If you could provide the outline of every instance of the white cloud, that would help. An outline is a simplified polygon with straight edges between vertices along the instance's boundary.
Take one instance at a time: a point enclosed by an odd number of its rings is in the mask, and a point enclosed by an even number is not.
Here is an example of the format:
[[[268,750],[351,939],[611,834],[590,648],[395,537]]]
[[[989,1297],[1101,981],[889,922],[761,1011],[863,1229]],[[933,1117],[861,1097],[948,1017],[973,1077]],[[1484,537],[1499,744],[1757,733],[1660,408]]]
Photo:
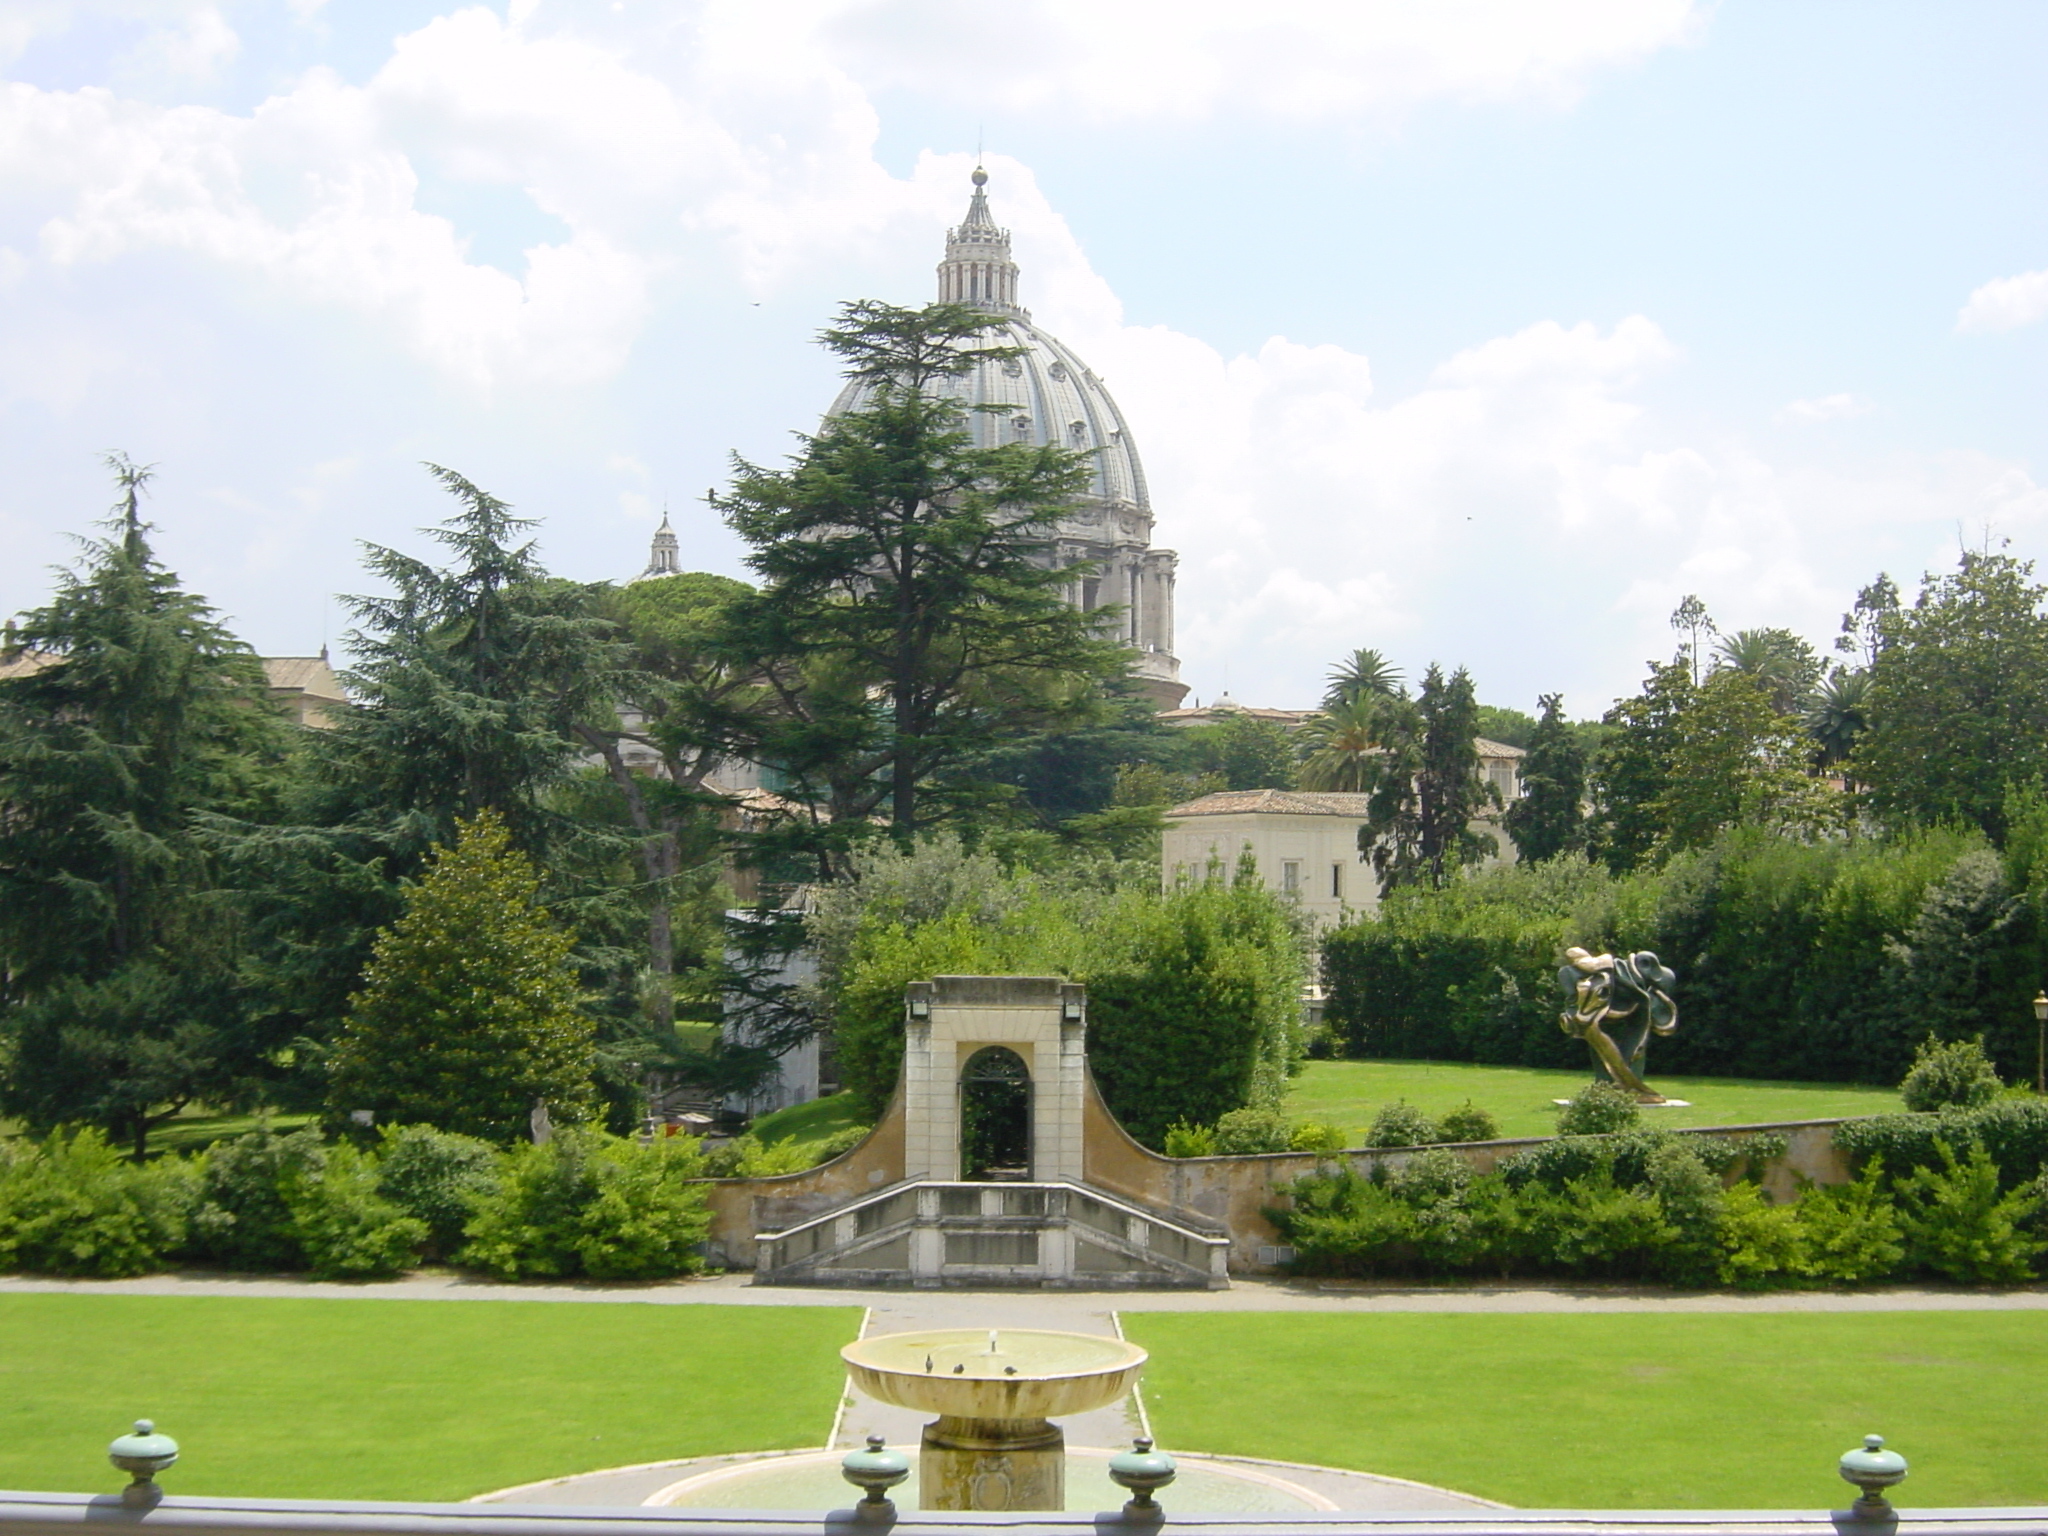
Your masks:
[[[1983,332],[2013,329],[2037,322],[2048,316],[2048,268],[1991,281],[1976,289],[1958,315],[1955,328],[1961,332]]]
[[[1697,36],[1700,16],[1688,0],[1558,0],[1538,6],[1519,0],[1271,0],[1253,7],[1232,0],[1024,0],[1003,6],[962,7],[944,0],[825,0],[814,7],[823,35],[854,74],[876,87],[913,89],[1013,109],[1075,109],[1095,119],[1195,118],[1234,108],[1298,119],[1397,113],[1430,99],[1570,101],[1596,72],[1630,64]]]
[[[241,40],[216,5],[201,5],[166,26],[155,27],[114,64],[116,79],[152,79],[165,77],[194,82],[208,80],[241,51]]]
[[[1855,418],[1869,413],[1875,407],[1867,399],[1851,393],[1839,393],[1829,395],[1795,400],[1788,403],[1779,411],[1777,418],[1780,423],[1806,424]]]

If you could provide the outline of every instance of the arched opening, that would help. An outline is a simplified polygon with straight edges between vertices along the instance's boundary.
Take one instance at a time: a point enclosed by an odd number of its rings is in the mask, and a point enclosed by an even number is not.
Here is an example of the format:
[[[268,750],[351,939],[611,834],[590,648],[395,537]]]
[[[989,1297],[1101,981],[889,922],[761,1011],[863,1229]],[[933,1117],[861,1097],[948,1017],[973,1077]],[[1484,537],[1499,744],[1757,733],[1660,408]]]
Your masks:
[[[975,1052],[966,1063],[960,1079],[961,1173],[965,1180],[1027,1180],[1031,1177],[1032,1085],[1029,1070],[1021,1057],[1008,1047],[990,1046]]]

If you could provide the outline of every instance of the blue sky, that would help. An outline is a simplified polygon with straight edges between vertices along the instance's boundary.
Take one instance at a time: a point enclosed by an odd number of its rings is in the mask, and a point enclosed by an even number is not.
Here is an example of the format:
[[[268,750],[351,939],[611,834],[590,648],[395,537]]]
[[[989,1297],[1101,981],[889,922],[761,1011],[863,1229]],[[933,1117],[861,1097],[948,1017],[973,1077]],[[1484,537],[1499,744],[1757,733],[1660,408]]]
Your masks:
[[[922,301],[980,138],[1036,318],[1095,363],[1130,418],[1154,488],[1159,542],[1181,552],[1180,653],[1197,696],[1305,704],[1336,654],[1374,644],[1406,666],[1469,665],[1485,699],[1527,708],[1549,689],[1592,716],[1670,649],[1669,609],[1696,590],[1725,628],[1785,623],[1825,645],[1856,587],[1884,568],[1909,583],[1967,542],[2048,554],[2048,92],[2048,7],[1582,0],[1385,3],[1023,0],[1003,8],[897,0],[512,5],[12,0],[0,25],[0,609],[28,607],[109,494],[95,454],[114,447],[161,466],[153,510],[165,555],[269,654],[339,642],[360,539],[405,544],[444,512],[417,461],[449,463],[535,516],[552,566],[583,579],[633,574],[666,499],[690,565],[738,573],[740,552],[698,501],[733,452],[773,459],[832,396],[831,368],[807,339],[844,297]]]

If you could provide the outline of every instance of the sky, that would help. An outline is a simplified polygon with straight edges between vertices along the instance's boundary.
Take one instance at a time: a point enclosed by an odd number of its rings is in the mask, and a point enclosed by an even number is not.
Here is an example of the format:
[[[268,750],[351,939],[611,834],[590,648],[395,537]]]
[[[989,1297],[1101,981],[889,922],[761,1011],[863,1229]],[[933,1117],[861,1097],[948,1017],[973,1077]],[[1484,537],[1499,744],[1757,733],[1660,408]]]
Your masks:
[[[1406,671],[1468,666],[1483,701],[1526,709],[1556,690],[1573,716],[1595,717],[1676,644],[1667,616],[1696,592],[1724,630],[1783,624],[1827,649],[1858,588],[1884,570],[1908,588],[1970,547],[2048,556],[2048,6],[1680,0],[1009,0],[514,0],[495,6],[385,0],[5,0],[0,5],[0,613],[32,608],[112,499],[106,451],[158,466],[149,508],[162,556],[265,655],[344,647],[363,540],[426,552],[418,531],[454,510],[420,464],[450,465],[532,517],[549,568],[583,581],[632,577],[666,506],[688,567],[744,575],[744,550],[702,502],[739,456],[776,463],[833,398],[836,378],[812,337],[844,299],[923,303],[979,148],[1035,320],[1087,358],[1118,399],[1146,463],[1159,544],[1179,551],[1178,650],[1195,698],[1306,707],[1337,657],[1372,645]]]

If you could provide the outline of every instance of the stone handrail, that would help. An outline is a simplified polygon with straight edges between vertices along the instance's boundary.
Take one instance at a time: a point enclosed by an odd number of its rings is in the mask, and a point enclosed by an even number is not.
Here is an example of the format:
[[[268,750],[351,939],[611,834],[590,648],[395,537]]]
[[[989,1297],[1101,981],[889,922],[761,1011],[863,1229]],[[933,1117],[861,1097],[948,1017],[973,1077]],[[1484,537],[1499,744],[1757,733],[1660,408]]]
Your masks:
[[[851,1506],[815,1513],[251,1499],[169,1496],[144,1509],[125,1506],[120,1496],[0,1491],[0,1536],[75,1536],[83,1528],[148,1528],[192,1536],[822,1536],[846,1536],[893,1528],[920,1536],[961,1536],[998,1531],[1020,1536],[1147,1536],[1162,1529],[1160,1522],[1127,1519],[1116,1512],[971,1514],[900,1511],[887,1526],[858,1520]],[[1584,1536],[2041,1536],[2048,1528],[2048,1508],[1902,1509],[1895,1520],[1861,1520],[1844,1511],[1624,1511],[1524,1510],[1289,1513],[1285,1515],[1178,1515],[1169,1488],[1160,1495],[1166,1527],[1185,1536]]]

